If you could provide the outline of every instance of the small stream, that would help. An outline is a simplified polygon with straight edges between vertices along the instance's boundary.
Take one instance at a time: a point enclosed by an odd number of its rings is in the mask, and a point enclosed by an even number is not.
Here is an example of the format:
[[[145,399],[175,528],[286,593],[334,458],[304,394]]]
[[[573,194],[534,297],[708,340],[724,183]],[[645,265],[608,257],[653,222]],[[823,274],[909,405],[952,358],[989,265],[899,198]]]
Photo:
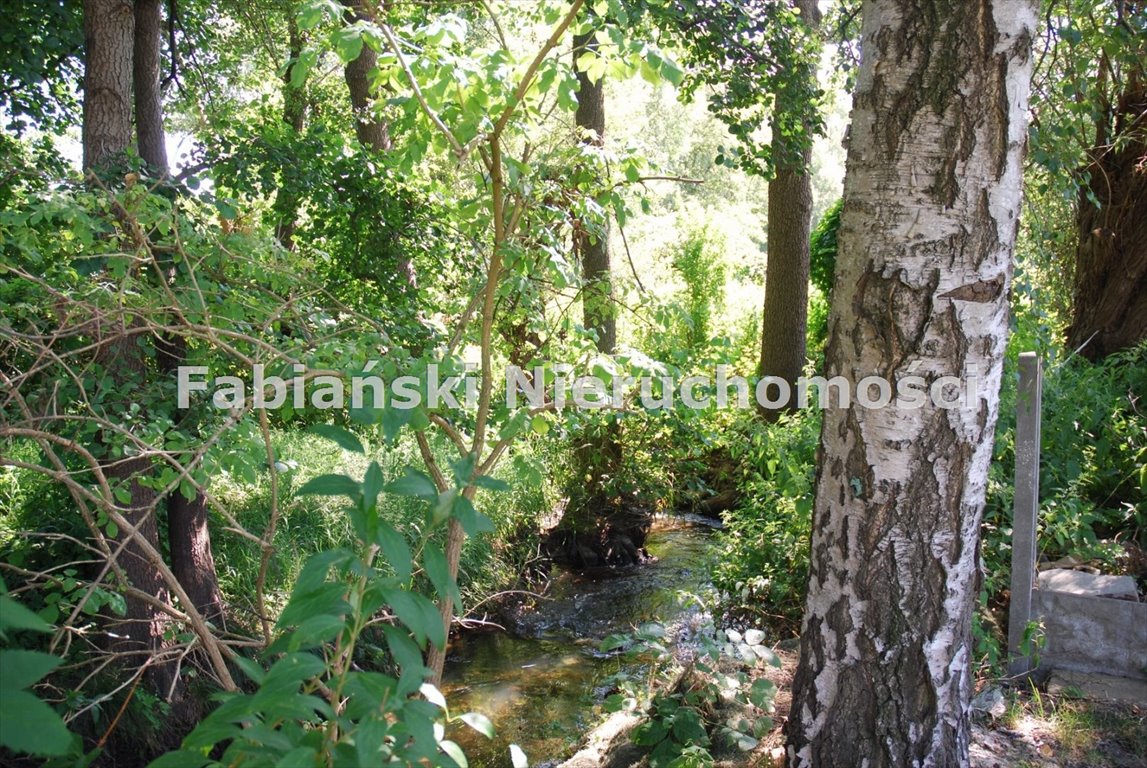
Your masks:
[[[704,618],[679,595],[701,593],[709,586],[708,567],[715,545],[709,526],[677,518],[656,520],[645,545],[655,562],[589,576],[556,569],[542,601],[531,611],[523,614],[512,632],[469,632],[451,644],[444,675],[444,689],[453,712],[480,711],[493,721],[498,734],[491,742],[462,725],[450,735],[464,747],[472,768],[502,768],[510,765],[509,744],[516,743],[528,754],[531,766],[544,766],[568,756],[579,739],[601,716],[593,710],[610,690],[609,678],[623,669],[619,657],[598,652],[599,641],[612,633],[626,632],[643,623],[657,621],[672,629],[671,634],[683,635]]]

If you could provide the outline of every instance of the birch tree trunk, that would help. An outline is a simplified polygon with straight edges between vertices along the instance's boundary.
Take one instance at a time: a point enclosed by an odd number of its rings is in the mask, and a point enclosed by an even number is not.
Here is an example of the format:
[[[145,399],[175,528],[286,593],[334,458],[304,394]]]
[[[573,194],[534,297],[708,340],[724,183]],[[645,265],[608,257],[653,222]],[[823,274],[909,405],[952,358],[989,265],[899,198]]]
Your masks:
[[[1006,340],[1012,251],[1018,221],[1035,3],[1030,0],[959,0],[941,7],[898,0],[870,0],[864,5],[863,55],[854,102],[826,374],[845,377],[853,385],[872,375],[891,382],[892,402],[885,407],[834,407],[824,412],[814,514],[809,585],[791,715],[785,729],[789,766],[967,766],[970,731],[968,708],[973,685],[971,619],[977,591],[980,527]],[[958,408],[942,408],[935,400],[959,395],[965,400]],[[867,401],[881,400],[878,386],[871,387]]]

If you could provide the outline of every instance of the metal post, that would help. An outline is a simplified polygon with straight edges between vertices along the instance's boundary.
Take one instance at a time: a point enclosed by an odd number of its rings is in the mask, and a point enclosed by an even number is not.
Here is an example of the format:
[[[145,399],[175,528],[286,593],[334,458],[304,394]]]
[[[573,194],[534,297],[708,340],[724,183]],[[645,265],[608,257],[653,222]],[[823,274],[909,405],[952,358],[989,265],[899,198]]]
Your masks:
[[[1036,565],[1036,531],[1039,500],[1040,422],[1042,390],[1041,362],[1033,351],[1019,355],[1019,380],[1016,404],[1015,451],[1015,487],[1013,521],[1010,604],[1008,626],[1009,675],[1022,675],[1031,671],[1032,659],[1022,651],[1024,633],[1032,617],[1032,594]]]

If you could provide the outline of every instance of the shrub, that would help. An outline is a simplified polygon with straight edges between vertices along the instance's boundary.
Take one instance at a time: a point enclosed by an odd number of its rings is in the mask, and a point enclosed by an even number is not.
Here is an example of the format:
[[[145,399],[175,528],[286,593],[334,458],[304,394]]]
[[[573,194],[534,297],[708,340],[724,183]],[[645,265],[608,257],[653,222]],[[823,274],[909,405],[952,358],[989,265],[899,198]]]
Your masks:
[[[758,623],[780,629],[794,628],[799,622],[806,587],[816,459],[820,420],[819,411],[805,411],[780,417],[774,424],[764,424],[746,417],[729,443],[729,452],[740,464],[740,505],[726,515],[720,557],[714,568],[714,583],[723,593],[728,610],[758,619],[769,619]]]

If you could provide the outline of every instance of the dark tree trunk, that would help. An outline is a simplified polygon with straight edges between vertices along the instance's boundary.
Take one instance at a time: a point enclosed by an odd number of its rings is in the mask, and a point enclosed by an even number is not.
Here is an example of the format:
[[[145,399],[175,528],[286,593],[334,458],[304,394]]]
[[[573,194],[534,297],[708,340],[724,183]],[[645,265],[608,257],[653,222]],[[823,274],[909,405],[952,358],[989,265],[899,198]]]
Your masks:
[[[109,456],[105,461],[103,471],[112,489],[128,489],[130,501],[120,506],[123,516],[153,548],[159,551],[157,515],[158,496],[154,490],[139,483],[140,479],[152,475],[151,459],[143,457],[117,459]],[[129,593],[126,597],[126,617],[109,619],[110,651],[133,654],[132,663],[142,664],[146,657],[160,652],[166,643],[163,636],[169,624],[167,617],[156,605]],[[121,334],[104,341],[95,359],[115,381],[115,395],[137,391],[147,379],[146,358],[134,335]],[[126,530],[117,530],[112,547],[123,546],[117,560],[131,585],[161,604],[170,604],[168,589],[158,569],[149,559],[140,543]],[[164,696],[180,694],[172,663],[152,663],[146,676],[157,694]],[[129,394],[120,402],[105,402],[109,419],[116,420],[132,401]],[[104,328],[105,332],[116,334],[116,328]]]
[[[844,377],[866,405],[830,406],[823,415],[805,612],[789,722],[785,726],[788,765],[802,768],[848,766],[967,766],[970,735],[969,703],[974,684],[971,621],[978,589],[980,528],[998,408],[1007,330],[1012,254],[1019,215],[1032,37],[1037,22],[1034,0],[955,0],[940,14],[910,0],[866,0],[862,59],[856,86],[825,375]],[[878,387],[880,380],[890,383],[888,405]],[[964,398],[946,409],[939,404],[958,395]]]
[[[387,122],[376,114],[375,107],[376,95],[371,87],[370,79],[377,66],[377,53],[365,42],[358,57],[346,65],[344,73],[350,96],[356,134],[360,142],[369,149],[378,152],[387,151],[392,147]],[[367,0],[352,0],[348,5],[347,17],[350,22],[375,20],[370,4]]]
[[[224,605],[218,582],[208,523],[208,507],[206,495],[200,491],[190,501],[177,489],[169,498],[167,503],[170,553],[172,570],[181,585],[204,618],[220,628],[224,626]]]
[[[648,512],[637,508],[630,494],[622,494],[612,485],[622,461],[619,424],[610,418],[594,435],[584,431],[576,439],[574,477],[586,479],[570,490],[570,503],[558,529],[549,536],[547,547],[550,557],[575,567],[633,564],[643,559],[643,543],[650,520]],[[584,327],[595,334],[596,348],[605,355],[616,352],[616,314],[613,298],[608,240],[609,226],[605,220],[595,234],[581,222],[575,222],[573,245],[581,266],[583,282],[582,297]],[[604,144],[605,126],[604,77],[594,81],[576,65],[582,53],[598,49],[593,30],[573,37],[574,66],[579,86],[575,122],[583,142],[600,148]]]
[[[205,619],[219,627],[223,627],[225,615],[223,599],[219,586],[211,539],[207,495],[202,491],[197,491],[192,499],[187,499],[178,488],[167,498],[168,538],[172,571],[192,602]],[[166,338],[158,345],[157,356],[161,372],[173,378],[187,357],[187,342],[185,336],[175,335]],[[194,432],[194,425],[187,422],[194,419],[194,411],[188,411],[179,425],[181,429]]]
[[[132,4],[126,0],[83,0],[83,20],[85,47],[85,63],[82,132],[84,170],[94,170],[123,162],[131,139],[133,42],[134,21]]]
[[[584,227],[578,226],[575,235],[574,246],[580,260],[584,284],[583,295],[584,326],[596,334],[598,351],[611,355],[616,349],[616,317],[613,303],[608,242],[609,222],[603,222],[600,236],[591,235]],[[578,104],[575,117],[576,126],[583,131],[583,140],[596,146],[603,145],[605,132],[604,77],[594,82],[578,68]],[[575,70],[577,57],[587,50],[595,50],[597,45],[592,32],[574,37]]]
[[[1068,345],[1093,362],[1133,346],[1147,337],[1147,79],[1142,71],[1131,73],[1117,106],[1113,131],[1100,130],[1087,189],[1099,204],[1095,204],[1086,193],[1081,194],[1077,219],[1079,241],[1076,254],[1073,319],[1067,333]]]
[[[164,130],[162,95],[160,84],[160,45],[162,30],[161,0],[134,0],[134,40],[133,73],[134,97],[138,153],[152,174],[159,177],[166,177],[169,172]]]
[[[390,151],[392,145],[388,123],[376,112],[377,95],[371,87],[371,78],[377,66],[377,53],[365,43],[358,57],[346,65],[344,73],[351,101],[355,132],[360,143],[369,151],[379,153]],[[348,5],[346,16],[348,22],[364,21],[376,21],[372,0],[352,0]],[[381,252],[387,249],[386,242],[391,235],[385,229],[377,226],[372,228],[362,247],[369,252]],[[411,290],[417,288],[417,277],[413,260],[401,257],[396,265],[399,276]],[[386,13],[388,4],[383,2],[382,9]]]
[[[118,0],[85,0],[83,7],[85,39],[85,70],[82,137],[85,170],[108,168],[123,160],[131,139],[134,14],[132,4]],[[126,596],[126,616],[108,618],[110,650],[133,655],[132,661],[140,663],[162,650],[168,620],[156,604],[170,603],[167,588],[155,564],[149,560],[141,543],[127,530],[117,530],[113,542],[120,555],[116,558],[131,586],[153,599],[154,603],[132,594]],[[103,340],[94,360],[106,370],[114,383],[114,394],[104,404],[112,421],[126,408],[133,390],[138,391],[147,378],[147,361],[135,335],[124,334],[123,329],[108,324],[99,329]],[[118,458],[107,455],[101,468],[111,487],[126,490],[130,500],[121,507],[124,517],[147,543],[158,550],[157,495],[138,481],[152,472],[148,457]],[[154,690],[163,696],[180,694],[173,665],[168,663],[151,663],[146,676]]]
[[[760,357],[758,371],[761,376],[774,376],[785,380],[793,393],[805,365],[809,268],[809,244],[812,204],[812,192],[809,168],[811,149],[796,150],[780,129],[779,121],[773,120],[772,154],[776,165],[775,175],[768,185],[767,236],[768,248]],[[814,33],[819,28],[820,13],[815,0],[795,0],[794,5],[801,10],[801,16]],[[815,86],[816,71],[815,64],[809,64],[799,74]],[[762,410],[767,419],[775,418],[784,409]],[[787,409],[792,411],[796,406],[795,396],[788,401]]]
[[[295,85],[292,81],[294,69],[302,53],[304,42],[293,13],[289,13],[287,18],[289,55],[288,64],[283,78],[284,122],[298,134],[303,130],[307,105],[305,85]],[[297,223],[300,193],[284,168],[280,173],[280,184],[272,209],[275,216],[276,239],[288,250],[294,250],[294,235]]]

